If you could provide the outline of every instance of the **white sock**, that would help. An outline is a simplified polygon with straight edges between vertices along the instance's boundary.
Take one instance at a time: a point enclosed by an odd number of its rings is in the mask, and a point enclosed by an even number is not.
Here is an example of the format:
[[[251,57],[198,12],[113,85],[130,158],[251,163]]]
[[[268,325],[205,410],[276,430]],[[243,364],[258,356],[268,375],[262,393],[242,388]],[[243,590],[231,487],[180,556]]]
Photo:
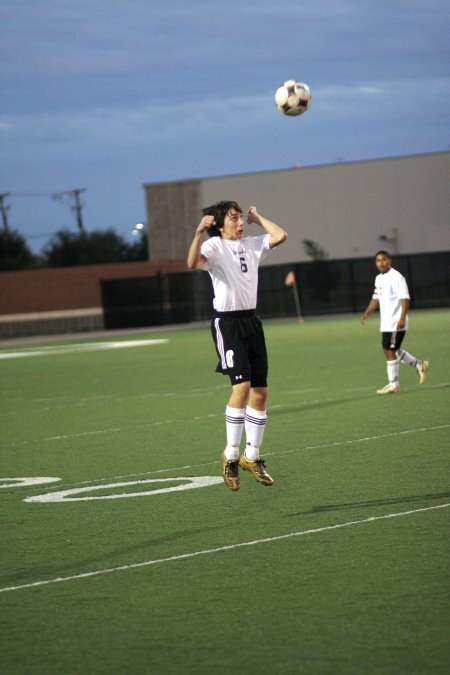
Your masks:
[[[262,444],[263,437],[267,420],[267,415],[266,411],[259,411],[247,406],[245,413],[246,448],[251,447],[258,449],[258,459],[259,455],[259,448]],[[247,449],[246,455],[250,459],[249,455]]]
[[[233,408],[227,405],[225,413],[227,448],[237,448],[237,454],[239,457],[239,449],[244,428],[245,418],[245,409],[241,409]],[[235,457],[228,456],[227,451],[225,452],[227,459],[234,459]]]
[[[406,351],[402,349],[398,349],[400,350],[397,350],[396,354],[400,361],[417,369],[420,367],[421,361],[417,359]]]
[[[233,446],[227,445],[224,452],[227,460],[232,460],[230,461],[238,460],[239,458],[239,454],[240,450],[239,446]]]
[[[399,366],[400,362],[398,358],[397,360],[387,361],[387,371],[389,383],[394,385],[398,385],[399,375]]]
[[[259,447],[252,446],[250,443],[247,443],[245,449],[245,456],[248,460],[255,461],[259,459],[260,455],[259,451]]]

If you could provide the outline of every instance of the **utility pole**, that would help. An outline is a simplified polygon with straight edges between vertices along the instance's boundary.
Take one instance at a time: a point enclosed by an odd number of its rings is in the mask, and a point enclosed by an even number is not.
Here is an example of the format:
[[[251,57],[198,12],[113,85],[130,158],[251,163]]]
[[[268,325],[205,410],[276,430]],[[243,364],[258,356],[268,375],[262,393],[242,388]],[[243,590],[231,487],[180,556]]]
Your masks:
[[[71,210],[75,212],[77,220],[77,224],[80,232],[84,232],[84,226],[82,216],[82,209],[83,205],[80,200],[80,193],[87,190],[84,188],[79,188],[77,189],[69,190],[53,194],[52,196],[54,200],[60,200],[66,195],[73,197],[75,201],[75,205],[71,207]]]
[[[75,200],[75,206],[72,207],[72,209],[76,214],[77,220],[77,224],[80,232],[84,232],[84,227],[83,223],[81,210],[83,206],[80,201],[80,193],[87,189],[75,189],[71,191],[71,193]]]
[[[5,200],[11,193],[9,192],[7,193],[0,193],[0,210],[2,218],[3,228],[4,232],[8,232],[9,230],[8,220],[7,215],[7,211],[8,211],[10,207],[5,205]]]

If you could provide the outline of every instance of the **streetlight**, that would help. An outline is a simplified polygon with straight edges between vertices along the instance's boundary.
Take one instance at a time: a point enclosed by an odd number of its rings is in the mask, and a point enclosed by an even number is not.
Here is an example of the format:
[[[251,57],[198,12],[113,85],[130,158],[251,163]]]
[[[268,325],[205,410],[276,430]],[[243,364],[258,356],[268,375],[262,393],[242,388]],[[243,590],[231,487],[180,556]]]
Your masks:
[[[142,251],[141,255],[145,255],[146,259],[150,260],[150,247],[148,233],[148,229],[147,224],[142,222],[137,222],[134,226],[130,234],[134,237],[138,237],[137,245]]]
[[[143,230],[145,230],[145,224],[141,222],[140,222],[136,224],[135,225],[131,233],[134,236],[142,235],[144,234]]]

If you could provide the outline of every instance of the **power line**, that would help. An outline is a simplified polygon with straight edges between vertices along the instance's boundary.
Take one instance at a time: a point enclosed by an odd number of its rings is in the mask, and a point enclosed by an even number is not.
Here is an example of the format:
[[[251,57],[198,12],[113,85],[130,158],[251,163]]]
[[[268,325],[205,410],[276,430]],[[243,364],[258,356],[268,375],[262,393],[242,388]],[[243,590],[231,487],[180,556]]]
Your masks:
[[[27,196],[25,197],[32,196],[51,196],[55,193],[43,192],[11,192],[7,194],[9,194],[15,196],[13,197],[18,197]]]
[[[4,199],[9,196],[18,197],[50,197],[55,201],[62,201],[65,197],[74,198],[74,204],[70,208],[75,213],[78,227],[81,233],[84,231],[84,226],[82,214],[82,209],[84,205],[81,203],[80,194],[86,190],[86,188],[75,188],[75,189],[56,192],[16,192],[0,193],[0,209],[3,223],[3,227],[6,232],[9,228],[7,218],[7,211],[10,207],[4,205]]]

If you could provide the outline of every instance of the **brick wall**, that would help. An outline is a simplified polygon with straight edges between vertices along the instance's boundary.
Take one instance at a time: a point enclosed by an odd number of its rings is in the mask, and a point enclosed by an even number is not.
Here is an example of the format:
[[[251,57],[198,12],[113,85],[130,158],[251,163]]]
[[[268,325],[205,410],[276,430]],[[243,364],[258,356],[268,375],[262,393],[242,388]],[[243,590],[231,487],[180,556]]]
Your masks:
[[[0,272],[0,316],[46,312],[53,312],[97,308],[101,308],[101,280],[129,277],[152,276],[160,271],[164,273],[177,272],[186,270],[185,260],[162,260],[160,261],[144,261],[101,265]]]

